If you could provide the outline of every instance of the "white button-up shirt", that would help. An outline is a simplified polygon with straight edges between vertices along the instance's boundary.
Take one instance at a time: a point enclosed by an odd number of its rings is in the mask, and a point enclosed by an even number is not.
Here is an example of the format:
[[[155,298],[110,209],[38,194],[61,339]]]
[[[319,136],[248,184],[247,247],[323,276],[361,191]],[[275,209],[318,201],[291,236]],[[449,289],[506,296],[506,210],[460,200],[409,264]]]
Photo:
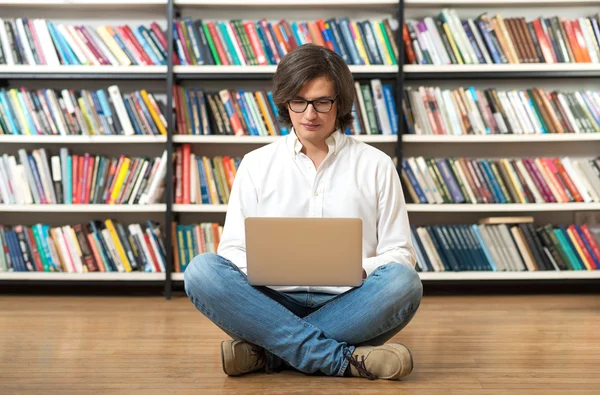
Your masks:
[[[368,276],[380,265],[395,262],[415,266],[416,261],[405,202],[399,177],[392,160],[387,154],[369,145],[337,131],[327,138],[328,153],[318,169],[308,157],[301,152],[302,145],[292,128],[290,134],[277,141],[246,154],[239,167],[232,188],[222,235],[217,253],[228,259],[247,274],[244,221],[246,217],[332,217],[361,218],[363,227],[363,266]],[[337,294],[347,291],[352,287],[282,286],[271,288],[283,292],[319,292]]]

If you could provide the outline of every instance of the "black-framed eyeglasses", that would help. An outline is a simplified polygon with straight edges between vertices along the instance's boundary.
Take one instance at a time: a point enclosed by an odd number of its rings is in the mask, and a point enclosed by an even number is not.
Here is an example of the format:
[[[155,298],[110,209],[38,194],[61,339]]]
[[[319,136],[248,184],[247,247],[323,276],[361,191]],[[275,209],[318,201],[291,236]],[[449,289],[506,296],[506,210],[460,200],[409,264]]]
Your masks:
[[[315,100],[293,99],[288,101],[288,106],[290,110],[296,113],[300,113],[304,112],[311,103],[316,112],[322,113],[326,113],[332,110],[333,104],[336,100],[338,95],[337,95],[332,99],[320,98]]]

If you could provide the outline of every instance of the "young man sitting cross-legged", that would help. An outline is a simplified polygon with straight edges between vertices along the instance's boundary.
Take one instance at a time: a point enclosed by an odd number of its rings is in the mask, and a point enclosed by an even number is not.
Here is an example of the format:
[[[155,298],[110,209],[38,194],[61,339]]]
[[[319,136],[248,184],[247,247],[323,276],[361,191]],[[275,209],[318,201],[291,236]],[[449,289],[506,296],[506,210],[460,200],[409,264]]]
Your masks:
[[[293,50],[281,60],[274,77],[273,95],[282,122],[292,127],[289,134],[276,142],[248,153],[241,162],[232,189],[218,254],[203,254],[193,258],[184,275],[186,293],[198,310],[233,338],[222,343],[223,370],[229,375],[235,376],[259,370],[269,372],[289,367],[305,373],[389,379],[398,379],[412,372],[413,362],[409,349],[403,345],[386,342],[407,325],[418,309],[422,295],[422,285],[414,267],[416,262],[405,203],[398,174],[390,157],[384,153],[343,133],[353,120],[354,81],[347,65],[334,51],[308,43]],[[257,216],[280,217],[361,217],[363,224],[363,284],[359,287],[253,287],[247,282],[244,218]]]

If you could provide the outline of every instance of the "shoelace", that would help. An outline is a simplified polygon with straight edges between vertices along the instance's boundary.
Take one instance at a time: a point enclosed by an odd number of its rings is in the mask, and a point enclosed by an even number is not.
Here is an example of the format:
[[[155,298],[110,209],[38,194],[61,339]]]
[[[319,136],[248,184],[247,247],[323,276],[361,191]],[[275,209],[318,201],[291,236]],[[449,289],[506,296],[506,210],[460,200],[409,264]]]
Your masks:
[[[256,359],[254,363],[251,368],[252,369],[253,369],[259,366],[264,363],[266,367],[267,363],[267,358],[265,350],[263,348],[253,345],[251,350],[253,355],[255,355]]]
[[[350,364],[354,366],[356,368],[360,375],[369,379],[370,380],[374,380],[378,377],[372,373],[367,370],[365,363],[366,359],[364,355],[362,356],[360,362],[356,356],[347,354],[346,357]]]

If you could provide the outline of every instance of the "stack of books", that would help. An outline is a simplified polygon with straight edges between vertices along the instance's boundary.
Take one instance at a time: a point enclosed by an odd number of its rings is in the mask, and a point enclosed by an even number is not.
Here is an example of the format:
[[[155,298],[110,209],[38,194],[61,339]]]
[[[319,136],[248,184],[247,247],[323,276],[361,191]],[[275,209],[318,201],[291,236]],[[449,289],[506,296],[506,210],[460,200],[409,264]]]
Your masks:
[[[401,178],[412,203],[432,204],[455,203],[543,203],[600,202],[600,158],[593,159],[555,158],[544,157],[538,158],[501,159],[443,158],[432,159],[421,157],[403,158],[402,165]]]
[[[12,155],[4,154],[0,159],[0,203],[6,204],[152,204],[161,202],[164,193],[167,161],[167,151],[164,151],[161,157],[139,157],[131,158],[124,155],[114,158],[86,153],[82,155],[70,154],[66,148],[60,148],[60,155],[49,156],[43,148],[34,150],[29,154],[23,149],[18,150],[18,159]]]
[[[595,270],[600,269],[600,228],[593,228],[586,225],[553,225],[549,224],[536,226],[532,217],[496,218],[483,218],[478,224],[459,225],[411,226],[413,243],[417,256],[417,270],[425,272],[461,271],[490,271]]]
[[[46,65],[53,66],[68,65],[123,66],[139,65],[146,66],[167,65],[167,42],[164,32],[156,22],[151,23],[148,27],[143,25],[133,26],[124,25],[114,26],[105,25],[96,27],[81,25],[67,25],[42,19],[17,18],[4,20],[0,18],[0,64],[13,65]]]
[[[593,90],[547,92],[542,88],[534,88],[523,90],[506,90],[491,88],[482,90],[474,88],[441,89],[437,87],[422,87],[405,89],[404,113],[407,124],[407,133],[422,135],[476,135],[499,134],[600,133],[600,92]]]
[[[189,225],[182,225],[173,223],[174,264],[174,272],[184,272],[187,267],[194,257],[203,253],[216,253],[220,240],[222,234],[223,228],[219,223],[204,223]]]
[[[314,43],[337,52],[349,65],[397,65],[398,50],[394,37],[395,27],[391,19],[351,21],[347,18],[320,19],[315,21],[293,21],[281,20],[277,23],[270,22],[265,19],[254,21],[233,20],[229,21],[214,21],[198,20],[194,21],[189,16],[174,23],[175,50],[180,65],[277,65],[286,54],[298,46],[308,43]]]
[[[241,157],[217,156],[211,158],[204,156],[197,156],[191,152],[191,144],[182,144],[176,148],[175,163],[175,204],[228,204],[230,193],[235,175],[241,162]]]
[[[407,62],[411,64],[445,65],[452,64],[512,64],[535,63],[600,63],[600,31],[599,16],[568,18],[558,16],[548,17],[541,17],[527,21],[522,17],[505,18],[500,13],[493,16],[484,13],[476,18],[459,18],[455,9],[443,9],[437,17],[427,17],[422,20],[408,19],[403,27],[403,40],[406,48]]]
[[[0,135],[127,135],[166,135],[167,122],[164,115],[166,111],[162,102],[156,100],[152,94],[143,89],[122,95],[118,86],[114,85],[106,90],[64,90],[42,89],[35,90],[24,88],[7,90],[3,88],[0,91]]]
[[[151,272],[165,272],[166,263],[165,259],[166,253],[162,232],[158,224],[147,221],[145,225],[131,224],[126,227],[119,222],[109,219],[102,221],[91,221],[87,224],[78,224],[53,227],[43,224],[31,226],[18,225],[12,227],[0,225],[0,272],[23,271],[80,273],[89,272],[130,272],[134,271]]]

